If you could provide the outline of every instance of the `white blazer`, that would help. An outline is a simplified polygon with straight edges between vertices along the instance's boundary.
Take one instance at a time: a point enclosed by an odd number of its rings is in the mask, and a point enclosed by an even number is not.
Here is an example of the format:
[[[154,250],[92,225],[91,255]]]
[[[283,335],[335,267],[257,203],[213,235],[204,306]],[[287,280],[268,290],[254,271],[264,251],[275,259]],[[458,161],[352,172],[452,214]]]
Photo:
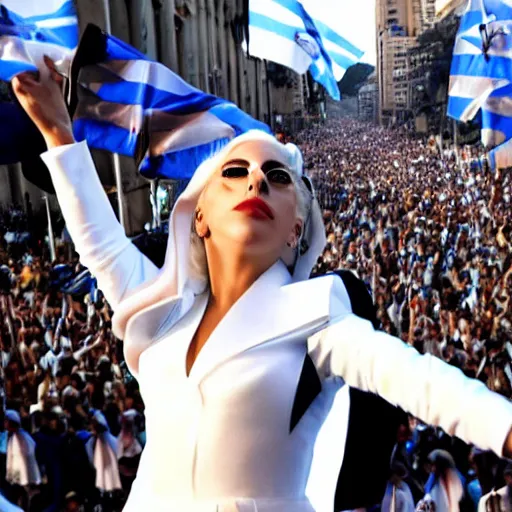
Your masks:
[[[208,292],[198,295],[185,288],[182,296],[171,298],[135,314],[126,327],[125,352],[128,364],[138,379],[146,408],[147,442],[125,511],[184,512],[313,512],[315,508],[305,494],[318,436],[338,392],[344,383],[378,394],[430,424],[441,426],[446,432],[499,454],[512,424],[512,407],[507,400],[487,389],[480,381],[467,379],[462,372],[429,355],[423,356],[397,339],[373,329],[370,323],[352,315],[346,288],[336,275],[290,284],[290,276],[284,265],[278,261],[253,284],[221,321],[201,351],[187,378],[186,361],[187,349],[206,308]],[[91,270],[114,310],[124,296],[144,281],[158,276],[158,269],[131,244],[118,223],[104,193],[85,145],[77,144],[48,151],[43,158],[49,168],[67,225],[83,263]],[[313,367],[321,389],[292,428],[291,415],[303,398],[298,394],[307,367]],[[326,474],[324,491],[331,508],[316,508],[317,512],[332,512],[337,472]],[[332,459],[340,456],[340,447],[333,445]],[[326,459],[326,467],[341,467],[341,459],[330,465]]]

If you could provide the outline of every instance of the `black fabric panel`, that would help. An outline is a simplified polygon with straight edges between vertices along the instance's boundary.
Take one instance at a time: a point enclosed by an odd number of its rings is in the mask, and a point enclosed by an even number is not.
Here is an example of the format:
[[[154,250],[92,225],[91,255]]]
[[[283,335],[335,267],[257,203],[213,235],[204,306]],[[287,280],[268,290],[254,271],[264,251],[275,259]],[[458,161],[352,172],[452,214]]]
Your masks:
[[[300,420],[316,397],[318,396],[322,389],[321,382],[311,357],[307,354],[305,358],[298,384],[290,421],[290,433],[291,433]]]
[[[392,452],[395,445],[399,426],[407,420],[407,415],[399,408],[392,405],[377,395],[350,388],[350,406],[348,428],[344,458],[338,479],[334,507],[334,512],[362,507],[368,507],[381,502],[385,491]],[[371,297],[364,283],[351,272],[342,270],[334,272],[344,281],[351,303],[352,310],[354,314],[371,322],[376,329],[379,324]]]

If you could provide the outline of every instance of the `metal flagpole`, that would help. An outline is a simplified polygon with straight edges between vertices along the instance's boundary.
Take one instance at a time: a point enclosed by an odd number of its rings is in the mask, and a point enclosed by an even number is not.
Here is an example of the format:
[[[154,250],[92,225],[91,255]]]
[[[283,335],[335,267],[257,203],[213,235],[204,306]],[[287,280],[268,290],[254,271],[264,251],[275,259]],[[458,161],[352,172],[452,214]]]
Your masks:
[[[455,119],[453,119],[453,130],[454,148],[457,168],[460,169],[459,151],[458,144],[458,128],[457,123]]]
[[[150,185],[150,192],[152,200],[152,209],[153,213],[152,226],[153,229],[157,229],[161,227],[161,222],[160,207],[158,199],[158,182],[155,178],[155,180],[151,180]]]
[[[119,154],[116,153],[112,155],[112,160],[115,174],[117,195],[118,208],[119,214],[119,221],[125,231],[126,231],[126,227],[124,205],[124,197],[122,183],[121,166]],[[103,0],[104,9],[105,15],[105,31],[110,34],[111,32],[110,8],[109,4],[109,0]]]
[[[53,263],[56,259],[56,255],[55,242],[52,224],[50,208],[48,198],[46,195],[42,197],[45,202],[47,215],[48,225],[48,233],[49,237],[50,251],[51,260]]]

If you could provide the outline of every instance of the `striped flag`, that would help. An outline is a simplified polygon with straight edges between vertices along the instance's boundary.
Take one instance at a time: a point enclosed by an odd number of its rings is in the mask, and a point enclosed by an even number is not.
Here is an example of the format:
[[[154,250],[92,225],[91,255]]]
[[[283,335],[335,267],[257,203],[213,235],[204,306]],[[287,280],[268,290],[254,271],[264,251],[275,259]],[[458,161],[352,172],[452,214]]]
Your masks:
[[[43,55],[48,55],[54,60],[62,73],[67,75],[79,37],[77,17],[72,0],[0,0],[0,81],[8,82],[20,72],[35,71],[43,65]],[[10,164],[37,157],[45,148],[44,142],[38,131],[23,110],[7,95],[0,95],[0,164]],[[48,191],[53,191],[52,187],[44,187]]]
[[[347,21],[342,18],[332,17],[338,0],[325,0],[313,2],[294,0],[249,0],[249,30],[248,51],[251,55],[278,63],[288,67],[301,74],[309,70],[315,80],[323,85],[331,97],[340,100],[337,82],[341,80],[346,70],[361,59],[364,53],[342,35],[344,31],[341,25]]]
[[[200,163],[215,153],[234,137],[252,129],[259,129],[271,133],[267,125],[254,119],[231,102],[203,92],[191,86],[162,64],[152,61],[127,44],[90,24],[83,36],[73,64],[72,83],[77,86],[72,101],[74,132],[78,140],[86,140],[91,147],[135,157],[140,164],[140,173],[150,179],[157,177],[168,179],[189,179]]]
[[[453,118],[465,122],[472,120],[481,109],[482,120],[482,143],[489,148],[497,146],[512,138],[512,0],[469,0],[467,8],[462,18],[453,53],[449,90],[448,115]]]
[[[9,81],[17,74],[26,71],[36,71],[43,63],[43,56],[47,55],[51,58],[61,67],[70,63],[78,42],[79,35],[77,15],[72,0],[2,0],[0,10],[0,80]]]

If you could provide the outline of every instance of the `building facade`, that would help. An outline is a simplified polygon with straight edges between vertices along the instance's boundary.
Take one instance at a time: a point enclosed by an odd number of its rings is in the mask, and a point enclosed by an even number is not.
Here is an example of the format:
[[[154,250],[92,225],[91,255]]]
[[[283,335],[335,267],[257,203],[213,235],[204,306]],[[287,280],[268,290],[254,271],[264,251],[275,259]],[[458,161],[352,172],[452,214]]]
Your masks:
[[[358,118],[363,121],[374,123],[378,121],[379,101],[379,92],[376,72],[373,72],[368,78],[365,84],[358,90]]]
[[[409,76],[411,71],[408,55],[410,51],[416,44],[419,35],[433,26],[435,19],[435,0],[377,0],[376,16],[377,44],[377,77],[379,92],[379,104],[378,117],[381,124],[392,124],[404,120],[409,116],[410,94]]]

